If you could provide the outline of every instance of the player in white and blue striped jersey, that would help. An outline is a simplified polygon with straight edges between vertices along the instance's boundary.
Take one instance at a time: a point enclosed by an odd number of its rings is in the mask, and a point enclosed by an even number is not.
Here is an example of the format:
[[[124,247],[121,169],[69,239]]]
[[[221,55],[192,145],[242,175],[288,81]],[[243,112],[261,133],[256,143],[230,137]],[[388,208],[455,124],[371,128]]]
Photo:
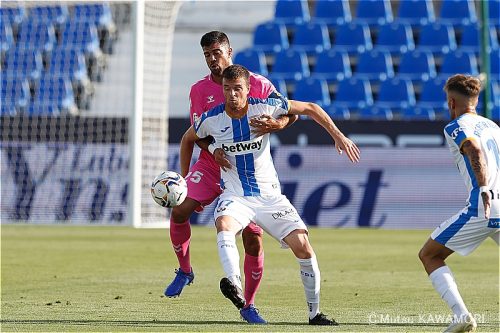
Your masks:
[[[338,153],[344,152],[352,162],[358,162],[360,152],[356,145],[343,135],[323,109],[316,104],[296,101],[289,101],[284,98],[257,99],[248,97],[249,87],[249,72],[241,65],[231,65],[223,71],[223,86],[225,103],[203,114],[182,138],[180,152],[181,165],[186,165],[189,149],[197,140],[211,136],[215,142],[208,148],[222,167],[221,173],[223,192],[218,201],[215,212],[219,256],[227,279],[237,287],[241,288],[238,250],[236,246],[235,236],[252,221],[259,225],[268,233],[280,242],[283,247],[290,247],[299,262],[300,273],[306,296],[309,314],[309,325],[338,325],[335,321],[327,318],[319,310],[320,273],[314,250],[309,242],[307,228],[294,207],[281,192],[279,180],[270,153],[269,134],[260,135],[251,130],[251,125],[260,117],[271,117],[276,118],[284,114],[308,115],[325,128],[334,140]]]
[[[500,127],[492,121],[477,114],[476,108],[481,87],[481,82],[476,78],[469,76],[458,74],[449,78],[444,87],[452,120],[444,129],[445,137],[456,164],[464,180],[469,195],[464,209],[435,229],[430,238],[420,251],[419,256],[434,287],[454,313],[454,319],[445,332],[462,332],[474,330],[477,325],[475,320],[466,307],[459,292],[451,271],[445,263],[445,259],[453,253],[457,252],[462,255],[467,255],[477,248],[485,239],[490,237],[499,244],[500,210]]]

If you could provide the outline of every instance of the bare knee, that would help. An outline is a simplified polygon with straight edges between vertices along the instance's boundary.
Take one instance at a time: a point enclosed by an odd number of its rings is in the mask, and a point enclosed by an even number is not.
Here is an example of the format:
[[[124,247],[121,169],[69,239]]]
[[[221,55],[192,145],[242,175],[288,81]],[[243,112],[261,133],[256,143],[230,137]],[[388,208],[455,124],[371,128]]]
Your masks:
[[[259,234],[254,233],[245,229],[244,229],[242,233],[243,245],[244,245],[245,253],[252,256],[257,257],[261,255],[263,251],[262,236]]]
[[[296,258],[301,259],[308,259],[312,258],[315,254],[313,249],[310,243],[307,235],[307,231],[303,230],[295,230],[283,239],[286,244],[290,247]]]

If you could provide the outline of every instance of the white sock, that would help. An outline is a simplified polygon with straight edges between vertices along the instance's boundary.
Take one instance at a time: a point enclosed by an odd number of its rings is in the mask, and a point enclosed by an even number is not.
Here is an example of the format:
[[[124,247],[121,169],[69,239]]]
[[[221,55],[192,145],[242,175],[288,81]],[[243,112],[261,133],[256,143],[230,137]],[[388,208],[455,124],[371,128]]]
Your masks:
[[[458,290],[458,288],[451,271],[446,265],[439,268],[432,272],[429,276],[434,287],[441,297],[448,305],[455,315],[459,318],[464,315],[468,314],[468,311]]]
[[[217,234],[217,239],[218,251],[221,264],[225,273],[228,278],[240,288],[243,289],[241,283],[239,261],[239,253],[236,245],[235,236],[234,232],[226,231],[222,231]]]
[[[319,312],[320,290],[320,272],[318,264],[315,256],[309,259],[297,259],[298,263],[299,261],[301,278],[304,288],[307,304],[308,302],[309,316],[310,319],[314,318]]]

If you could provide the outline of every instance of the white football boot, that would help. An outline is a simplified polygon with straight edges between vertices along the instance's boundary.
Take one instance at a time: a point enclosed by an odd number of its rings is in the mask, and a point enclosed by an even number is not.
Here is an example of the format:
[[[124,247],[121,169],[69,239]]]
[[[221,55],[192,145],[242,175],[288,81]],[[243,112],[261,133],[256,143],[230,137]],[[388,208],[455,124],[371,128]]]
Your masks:
[[[470,313],[466,315],[456,319],[452,321],[452,322],[447,328],[444,332],[445,333],[452,333],[471,332],[475,332],[477,325],[476,321]]]

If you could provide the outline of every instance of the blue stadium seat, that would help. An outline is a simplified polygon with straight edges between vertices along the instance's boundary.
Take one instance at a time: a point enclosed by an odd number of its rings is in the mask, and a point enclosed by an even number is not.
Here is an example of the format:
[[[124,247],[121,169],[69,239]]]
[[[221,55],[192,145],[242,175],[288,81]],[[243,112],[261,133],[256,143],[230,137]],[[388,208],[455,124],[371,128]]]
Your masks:
[[[293,99],[302,101],[313,102],[319,105],[324,108],[331,104],[327,81],[323,79],[311,78],[304,78],[304,79],[297,81],[295,85],[295,89],[293,95]]]
[[[500,90],[499,83],[495,81],[489,83],[488,88],[489,86],[489,95],[488,108],[493,108],[496,106],[500,105]],[[482,114],[485,114],[484,99],[485,89],[483,89],[480,94],[478,100],[478,104],[476,109]]]
[[[29,84],[27,79],[15,78],[7,78],[2,76],[1,97],[1,115],[14,115],[18,112],[24,111],[27,106],[30,99],[30,95]]]
[[[491,78],[495,80],[500,80],[500,60],[499,62],[500,56],[500,49],[496,49],[498,50],[492,50],[490,53],[490,66]]]
[[[279,93],[284,96],[288,98],[288,94],[286,81],[282,79],[272,79],[271,82]]]
[[[474,0],[447,0],[441,2],[441,7],[439,17],[439,21],[448,24],[455,26],[474,24],[477,22],[477,18],[475,8]]]
[[[37,85],[35,86],[33,99],[28,111],[31,114],[54,114],[59,112],[68,113],[76,113],[78,110],[75,103],[73,91],[71,83],[66,79],[62,77],[55,78],[49,77],[42,77]]]
[[[434,78],[437,76],[435,63],[433,55],[429,52],[424,52],[416,51],[414,52],[409,52],[403,55],[400,62],[398,74],[398,77],[415,81],[426,80]]]
[[[101,1],[100,3],[92,3],[78,4],[73,7],[72,16],[72,20],[78,22],[86,22],[94,24],[98,31],[100,46],[104,53],[109,54],[113,53],[114,44],[117,39],[117,29],[113,20],[111,9],[110,5]]]
[[[436,55],[443,55],[455,50],[457,48],[454,30],[452,26],[448,24],[434,23],[423,26],[420,32],[420,39],[417,45],[417,48],[422,51],[427,51],[431,52]]]
[[[0,22],[0,37],[1,53],[1,57],[0,61],[3,62],[3,58],[5,53],[6,52],[13,46],[14,42],[14,40],[12,30],[9,22],[2,20]]]
[[[429,108],[433,108],[436,112],[440,112],[442,110],[447,110],[447,102],[446,95],[443,89],[446,80],[440,78],[436,78],[423,82],[422,86],[422,90],[418,101],[417,102],[417,107]]]
[[[436,115],[435,111],[431,108],[429,108],[410,106],[412,107],[403,108],[401,114],[401,119],[406,120],[423,120],[432,121],[436,120]]]
[[[500,121],[500,106],[495,106],[492,110],[492,120],[496,121]]]
[[[275,79],[277,78],[287,80],[285,81],[294,80],[299,80],[304,77],[308,77],[310,73],[309,68],[307,56],[305,52],[291,49],[287,49],[289,50],[282,51],[276,55],[275,61],[270,74],[269,77]]]
[[[435,14],[432,0],[405,0],[399,2],[399,7],[397,17],[398,21],[409,24],[413,27],[427,24],[435,21]]]
[[[489,20],[490,24],[495,26],[499,29],[500,23],[500,9],[499,11],[500,5],[500,0],[487,0],[488,6],[489,12],[488,10],[489,16]]]
[[[480,51],[480,31],[478,25],[474,24],[463,26],[462,38],[459,46],[459,50],[469,52],[474,52],[477,56]],[[492,26],[488,28],[489,46],[487,51],[495,50],[499,48],[496,28]]]
[[[355,73],[355,75],[359,77],[364,78],[371,80],[385,80],[394,76],[394,70],[391,56],[388,52],[376,50],[372,50],[374,51],[366,52],[360,55]]]
[[[338,107],[345,107],[351,109],[358,109],[373,105],[373,97],[370,83],[368,80],[360,78],[352,77],[353,78],[346,79],[339,82],[336,94],[333,103]]]
[[[43,65],[42,56],[40,52],[36,50],[12,49],[5,54],[5,67],[2,71],[3,76],[10,78],[27,78],[33,81],[40,79],[43,69]]]
[[[457,73],[460,73],[472,75],[479,75],[477,60],[474,54],[472,53],[457,51],[458,52],[449,53],[443,58],[443,62],[438,76],[446,78]]]
[[[244,50],[237,53],[234,59],[234,63],[239,64],[245,66],[249,70],[253,72],[264,76],[268,76],[268,71],[264,52],[259,50],[249,49]]]
[[[389,51],[390,53],[398,56],[405,53],[409,51],[414,51],[415,46],[412,29],[410,25],[403,23],[394,22],[388,24],[382,25],[379,30],[378,36],[374,47],[382,50]]]
[[[7,7],[4,6],[0,7],[0,20],[5,21],[9,23],[14,26],[14,30],[21,22],[23,22],[26,17],[26,11],[24,7],[25,6],[11,7]],[[23,2],[17,2],[20,4]]]
[[[334,28],[338,25],[341,25],[351,21],[352,19],[351,13],[348,0],[319,0],[315,2],[315,14],[313,18],[314,21],[324,23],[330,28]]]
[[[57,43],[56,39],[55,32],[53,25],[48,23],[29,20],[27,20],[19,25],[18,39],[16,45],[17,48],[42,51],[45,52],[50,52]]]
[[[100,81],[104,70],[105,62],[99,43],[97,29],[93,23],[87,22],[81,22],[67,21],[62,27],[62,35],[60,39],[59,47],[69,49],[73,49],[84,52],[86,58],[87,70],[92,81]]]
[[[266,22],[268,23],[263,23],[256,26],[253,36],[253,48],[260,50],[268,54],[271,53],[277,53],[288,48],[289,44],[286,26],[282,23],[270,22]]]
[[[47,77],[57,78],[61,77],[70,79],[74,92],[76,103],[80,109],[89,109],[91,98],[93,94],[93,86],[87,74],[87,69],[84,54],[78,50],[72,49],[65,49],[57,48],[52,53],[48,67],[44,74]]]
[[[68,7],[62,4],[54,5],[47,5],[39,4],[31,8],[30,7],[28,19],[32,21],[43,22],[47,24],[56,25],[60,25],[64,23],[68,20],[69,14]]]
[[[356,15],[356,20],[368,23],[371,26],[380,25],[388,23],[393,21],[393,17],[391,5],[390,0],[364,0],[357,2]]]
[[[361,53],[372,49],[373,46],[369,26],[365,23],[350,23],[338,26],[337,30],[335,34],[335,38],[333,46],[336,50],[346,51],[350,54]]]
[[[374,105],[383,108],[397,109],[401,109],[406,108],[410,106],[414,106],[416,102],[414,89],[411,81],[403,79],[395,78],[395,79],[383,81],[380,86],[379,93]]]
[[[360,120],[392,120],[393,118],[393,114],[391,109],[390,108],[374,106],[370,106],[362,108],[358,111],[357,115]]]
[[[307,0],[277,0],[276,3],[274,21],[285,24],[289,28],[293,29],[295,25],[304,23],[310,20],[310,15]]]
[[[315,55],[325,50],[330,49],[331,46],[329,34],[327,25],[323,23],[316,23],[311,22],[297,25],[294,35],[293,41],[291,46],[296,49],[304,51],[309,55]]]
[[[323,52],[318,55],[314,69],[310,76],[326,79],[328,83],[332,83],[352,76],[349,57],[347,53],[342,51],[329,50]]]
[[[93,23],[85,22],[79,22],[69,21],[63,25],[62,30],[62,34],[60,42],[60,45],[64,47],[78,49],[87,52],[95,52],[100,49],[99,46],[99,41],[96,27]]]
[[[352,117],[351,116],[349,109],[345,107],[339,107],[334,104],[336,103],[332,103],[325,110],[330,117],[334,120],[348,120]]]

